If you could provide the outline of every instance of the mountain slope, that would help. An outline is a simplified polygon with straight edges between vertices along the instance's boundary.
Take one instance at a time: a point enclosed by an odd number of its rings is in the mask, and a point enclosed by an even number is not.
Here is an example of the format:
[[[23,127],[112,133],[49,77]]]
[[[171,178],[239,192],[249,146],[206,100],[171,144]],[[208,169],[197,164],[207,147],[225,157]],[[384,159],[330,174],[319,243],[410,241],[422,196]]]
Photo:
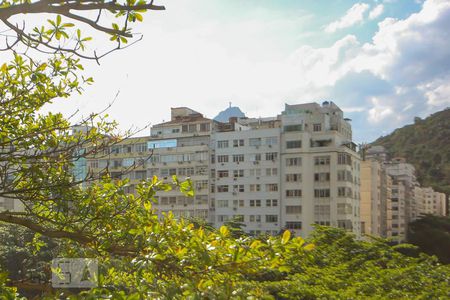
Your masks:
[[[385,147],[391,156],[401,156],[406,158],[408,162],[415,166],[418,179],[422,186],[432,186],[435,190],[446,193],[448,196],[450,193],[450,108],[433,114],[425,119],[415,118],[415,123],[395,130],[392,134],[377,139],[372,145],[380,145]]]
[[[231,107],[231,106],[226,109],[220,112],[214,119],[216,121],[225,123],[228,122],[230,117],[234,117],[243,118],[245,117],[245,114],[241,111],[239,107]]]

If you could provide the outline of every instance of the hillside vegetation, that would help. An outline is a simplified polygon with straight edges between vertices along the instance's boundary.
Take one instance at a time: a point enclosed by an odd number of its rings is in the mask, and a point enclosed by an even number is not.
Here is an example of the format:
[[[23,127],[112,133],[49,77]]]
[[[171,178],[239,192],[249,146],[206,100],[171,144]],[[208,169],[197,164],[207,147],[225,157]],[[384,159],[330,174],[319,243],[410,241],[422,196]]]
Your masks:
[[[414,123],[395,130],[392,134],[377,139],[372,145],[380,145],[386,148],[391,157],[398,156],[406,157],[407,161],[415,166],[418,179],[422,186],[430,186],[439,191],[450,195],[450,108],[433,114],[425,119],[415,118]]]

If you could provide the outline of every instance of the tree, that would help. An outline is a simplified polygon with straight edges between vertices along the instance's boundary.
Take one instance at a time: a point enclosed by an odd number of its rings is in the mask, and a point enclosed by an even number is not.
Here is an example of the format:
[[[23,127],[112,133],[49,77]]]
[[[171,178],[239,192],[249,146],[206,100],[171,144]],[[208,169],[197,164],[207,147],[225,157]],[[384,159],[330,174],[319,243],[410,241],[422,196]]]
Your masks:
[[[155,177],[140,183],[135,194],[127,193],[128,180],[116,180],[110,177],[108,166],[99,175],[89,171],[82,179],[73,173],[76,162],[89,156],[105,155],[108,149],[128,136],[132,132],[116,133],[116,125],[99,112],[77,123],[85,129],[74,133],[71,128],[72,118],[65,118],[60,114],[42,114],[38,111],[47,103],[79,93],[93,80],[83,74],[83,59],[98,61],[107,53],[87,52],[89,39],[78,27],[86,24],[95,32],[106,34],[115,46],[110,50],[120,49],[133,37],[128,24],[142,20],[141,9],[161,9],[152,2],[121,1],[70,0],[64,1],[45,0],[37,1],[14,0],[1,2],[0,19],[11,31],[3,34],[6,50],[12,50],[12,61],[0,66],[0,197],[21,201],[26,209],[22,212],[0,211],[0,221],[21,226],[59,243],[61,256],[98,258],[100,265],[99,287],[88,291],[54,290],[50,289],[47,296],[56,298],[95,299],[106,297],[115,299],[176,298],[211,298],[215,299],[248,298],[254,299],[340,297],[357,298],[362,295],[382,297],[385,291],[395,296],[415,293],[433,298],[448,293],[448,270],[427,257],[410,260],[382,243],[372,245],[356,241],[345,232],[332,229],[318,231],[317,237],[307,242],[300,237],[292,238],[288,230],[278,237],[263,237],[233,236],[233,232],[226,226],[214,229],[200,223],[176,219],[169,213],[160,220],[153,208],[156,192],[178,188],[188,196],[193,196],[192,184],[188,181],[180,182],[175,176],[171,182],[164,182]],[[48,25],[33,27],[29,31],[24,25],[28,23],[11,21],[22,12],[40,14],[44,13],[57,14],[46,21]],[[15,298],[16,289],[8,287],[5,275],[0,275],[0,293],[11,299]],[[104,13],[111,14],[123,23],[108,26],[101,22]],[[424,279],[425,291],[410,287],[411,281]],[[382,276],[374,289],[370,289],[371,277]],[[393,283],[387,285],[392,275],[402,284]],[[42,251],[44,247],[39,239],[35,251]],[[439,290],[427,290],[435,284]],[[351,284],[345,284],[346,278],[351,278]],[[97,12],[93,19],[88,12]],[[399,265],[404,273],[398,274]]]
[[[76,123],[90,130],[73,133],[71,128],[73,116],[67,119],[60,114],[40,114],[39,110],[45,105],[61,98],[67,98],[74,93],[82,93],[84,87],[93,82],[92,78],[82,75],[83,67],[81,59],[93,59],[98,62],[105,55],[119,49],[133,36],[129,23],[142,20],[142,13],[146,10],[160,10],[165,8],[146,1],[64,1],[44,0],[36,1],[14,0],[1,2],[0,19],[9,30],[4,30],[0,35],[8,46],[3,50],[11,50],[13,54],[12,61],[1,66],[0,75],[0,197],[21,201],[25,208],[25,212],[0,212],[0,221],[22,225],[36,232],[57,238],[63,237],[86,242],[92,240],[84,236],[82,228],[64,228],[70,222],[77,222],[86,207],[78,207],[75,203],[82,203],[88,196],[87,191],[80,191],[80,184],[101,179],[99,175],[88,172],[84,178],[77,178],[73,176],[74,163],[89,156],[102,154],[105,150],[132,134],[132,130],[117,134],[115,122],[107,121],[104,112],[94,113]],[[66,20],[90,26],[94,31],[108,35],[115,46],[112,50],[99,55],[94,49],[90,55],[86,45],[92,38],[84,36],[80,29]],[[56,15],[55,19],[48,19],[46,24],[28,29],[26,19],[19,23],[12,20],[20,13],[33,14]],[[106,26],[103,21],[105,14],[110,14],[123,24],[120,26],[115,23]],[[96,17],[92,19],[92,13],[96,13]],[[34,60],[33,55],[40,58]],[[105,174],[109,173],[106,167]]]
[[[418,246],[420,250],[430,255],[436,255],[442,263],[450,264],[450,218],[446,217],[430,215],[425,215],[420,218],[410,223],[408,235],[408,242]]]

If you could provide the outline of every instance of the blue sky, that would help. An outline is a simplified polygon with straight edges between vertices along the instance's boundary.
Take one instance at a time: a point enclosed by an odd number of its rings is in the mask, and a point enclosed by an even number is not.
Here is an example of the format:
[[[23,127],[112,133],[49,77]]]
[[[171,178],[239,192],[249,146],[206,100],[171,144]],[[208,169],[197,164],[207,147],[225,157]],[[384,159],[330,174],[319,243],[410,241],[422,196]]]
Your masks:
[[[450,106],[450,0],[325,1],[263,0],[157,0],[167,7],[166,11],[146,13],[143,23],[134,29],[144,34],[144,39],[132,47],[108,56],[99,67],[92,64],[86,68],[94,77],[96,84],[88,89],[84,95],[69,102],[57,103],[47,109],[61,110],[68,114],[76,108],[83,113],[100,110],[120,92],[118,100],[108,113],[120,123],[122,128],[160,122],[170,118],[170,107],[187,106],[199,111],[212,118],[231,102],[251,117],[272,116],[280,112],[286,103],[290,104],[331,100],[341,107],[353,123],[354,138],[358,142],[369,142],[413,121],[414,116],[425,116]]]

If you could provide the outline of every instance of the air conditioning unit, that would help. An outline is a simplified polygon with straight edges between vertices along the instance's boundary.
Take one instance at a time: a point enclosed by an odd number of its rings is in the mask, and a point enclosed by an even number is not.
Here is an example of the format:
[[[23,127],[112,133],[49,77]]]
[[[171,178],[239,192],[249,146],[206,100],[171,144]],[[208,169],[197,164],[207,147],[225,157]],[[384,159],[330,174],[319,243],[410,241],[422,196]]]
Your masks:
[[[237,195],[237,192],[234,192],[231,194],[236,195]]]
[[[272,145],[270,144],[267,146],[270,148],[272,148]]]
[[[234,177],[233,180],[236,181],[237,179],[238,178]]]

